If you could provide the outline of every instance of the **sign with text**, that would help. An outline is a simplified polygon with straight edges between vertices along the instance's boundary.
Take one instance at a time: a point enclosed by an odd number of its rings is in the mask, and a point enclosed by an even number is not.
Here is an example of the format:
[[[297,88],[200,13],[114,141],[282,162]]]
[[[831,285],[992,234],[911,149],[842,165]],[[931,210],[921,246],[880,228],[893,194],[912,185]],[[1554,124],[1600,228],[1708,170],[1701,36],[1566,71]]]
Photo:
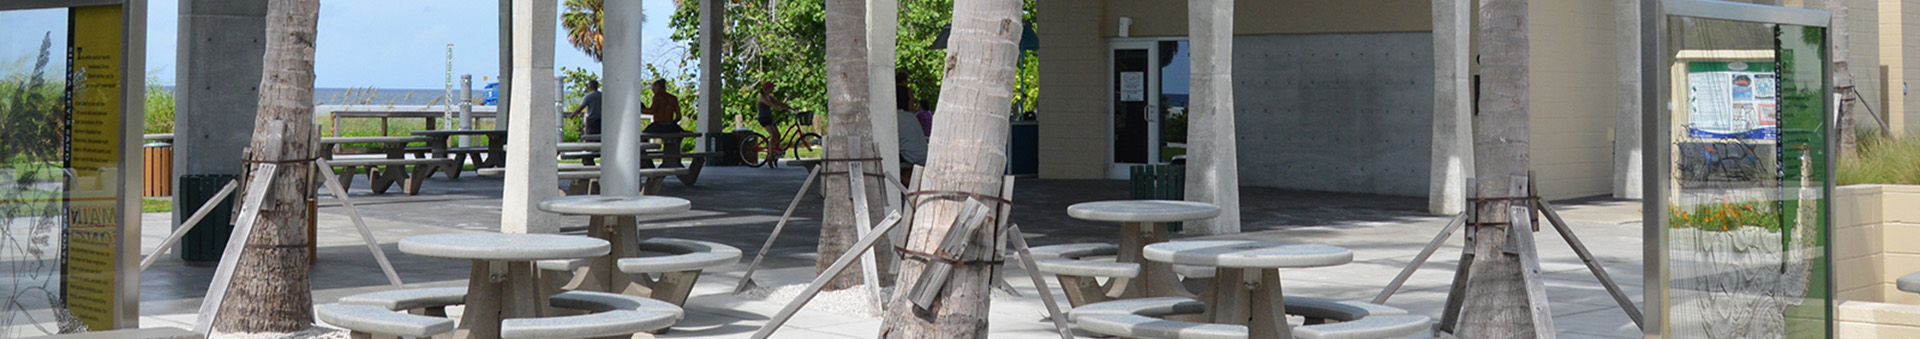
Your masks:
[[[120,261],[118,255],[135,255],[130,253],[117,253],[120,229],[118,206],[120,195],[119,173],[124,167],[119,162],[123,77],[128,75],[122,70],[123,10],[122,6],[72,7],[69,18],[68,87],[70,121],[68,128],[69,153],[66,161],[69,175],[65,186],[67,227],[64,266],[63,298],[71,312],[92,330],[114,329],[116,284],[121,283],[115,267]]]

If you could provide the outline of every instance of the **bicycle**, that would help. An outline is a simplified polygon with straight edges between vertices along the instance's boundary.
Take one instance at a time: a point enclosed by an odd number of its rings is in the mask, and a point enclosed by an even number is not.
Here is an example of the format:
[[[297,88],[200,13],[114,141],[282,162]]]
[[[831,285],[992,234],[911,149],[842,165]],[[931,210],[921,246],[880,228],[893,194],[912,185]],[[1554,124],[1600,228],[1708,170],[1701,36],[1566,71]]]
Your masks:
[[[807,150],[816,152],[824,146],[823,137],[819,134],[810,131],[800,134],[800,126],[813,126],[813,112],[802,112],[794,113],[794,121],[781,130],[781,134],[785,140],[770,140],[764,134],[757,132],[749,132],[739,140],[740,159],[742,163],[750,167],[759,167],[763,165],[777,165],[775,158],[783,146],[792,146],[796,150]],[[777,142],[769,145],[769,141]]]

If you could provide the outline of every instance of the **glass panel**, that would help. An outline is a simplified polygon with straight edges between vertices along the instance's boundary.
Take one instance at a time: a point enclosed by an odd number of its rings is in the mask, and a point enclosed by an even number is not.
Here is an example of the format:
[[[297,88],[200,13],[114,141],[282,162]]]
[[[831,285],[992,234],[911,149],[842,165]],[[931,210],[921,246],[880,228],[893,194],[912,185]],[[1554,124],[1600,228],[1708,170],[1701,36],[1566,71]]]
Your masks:
[[[1115,95],[1113,124],[1114,136],[1113,150],[1115,163],[1146,163],[1148,159],[1148,122],[1145,115],[1149,104],[1145,94],[1147,90],[1149,65],[1149,53],[1147,49],[1118,49],[1113,51],[1113,76]]]
[[[1188,41],[1161,41],[1159,47],[1161,58],[1159,73],[1160,117],[1161,140],[1156,145],[1161,148],[1159,162],[1170,162],[1174,157],[1186,155],[1187,112],[1190,94],[1190,49]]]
[[[1669,270],[1669,334],[1672,338],[1814,338],[1827,336],[1829,311],[1825,187],[1826,94],[1824,30],[1820,28],[1673,17],[1669,22],[1671,93],[1671,178],[1667,178],[1668,217],[1666,250]]]
[[[6,166],[0,168],[0,262],[0,303],[0,337],[11,338],[40,336],[59,333],[63,325],[75,325],[73,315],[63,308],[63,246],[66,242],[67,221],[62,218],[68,178],[64,169],[68,151],[65,130],[70,121],[66,111],[68,32],[69,11],[64,9],[0,11],[0,159]]]

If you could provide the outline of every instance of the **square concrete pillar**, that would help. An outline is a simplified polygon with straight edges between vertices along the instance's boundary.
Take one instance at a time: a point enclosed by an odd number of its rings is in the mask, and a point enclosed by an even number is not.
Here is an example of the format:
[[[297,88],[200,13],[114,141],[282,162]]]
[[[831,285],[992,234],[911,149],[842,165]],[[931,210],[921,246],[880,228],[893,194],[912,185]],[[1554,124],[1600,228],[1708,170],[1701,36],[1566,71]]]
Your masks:
[[[555,133],[558,122],[554,105],[554,58],[556,11],[556,0],[512,0],[513,16],[512,32],[513,74],[509,79],[515,83],[511,88],[511,110],[517,114],[508,126],[506,177],[502,210],[501,233],[558,233],[557,215],[538,210],[537,205],[540,201],[557,195],[557,177],[556,146],[559,136]]]
[[[175,157],[189,161],[174,161],[174,172],[179,176],[208,174],[239,175],[242,171],[242,151],[249,146],[256,115],[264,52],[266,2],[250,0],[182,0],[179,7],[175,89]],[[174,213],[192,213],[197,206],[180,206],[181,200],[175,200]],[[182,187],[176,176],[174,187]]]

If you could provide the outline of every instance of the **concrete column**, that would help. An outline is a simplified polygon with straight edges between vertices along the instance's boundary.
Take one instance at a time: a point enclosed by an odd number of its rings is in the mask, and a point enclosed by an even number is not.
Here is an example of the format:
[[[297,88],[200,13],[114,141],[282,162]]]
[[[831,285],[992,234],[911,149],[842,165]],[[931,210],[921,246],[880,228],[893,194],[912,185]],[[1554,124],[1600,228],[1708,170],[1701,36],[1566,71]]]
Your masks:
[[[499,10],[500,16],[498,20],[499,26],[498,30],[499,44],[499,72],[496,80],[501,84],[495,88],[500,93],[511,93],[511,85],[510,76],[512,72],[513,54],[511,46],[513,42],[512,25],[513,13],[511,0],[499,0]],[[503,128],[510,123],[510,95],[500,95],[496,103],[496,126]]]
[[[895,86],[898,0],[869,0],[866,12],[869,74],[869,89],[871,134],[885,165],[883,170],[896,177],[900,177],[899,133],[915,133],[919,131],[899,131],[896,100]],[[890,205],[898,206],[900,191],[888,184],[885,188]]]
[[[555,97],[551,84],[554,80],[554,49],[557,4],[555,0],[512,0],[513,15],[512,34],[513,72],[510,79],[517,84],[511,88],[512,110],[520,114],[508,126],[506,175],[501,222],[502,233],[558,233],[557,216],[537,209],[538,202],[557,194],[555,150],[558,137],[554,130],[558,123],[552,103]]]
[[[1216,204],[1222,212],[1217,218],[1191,223],[1200,234],[1228,234],[1241,232],[1238,186],[1237,139],[1235,119],[1233,72],[1234,0],[1191,0],[1189,8],[1189,21],[1191,36],[1191,96],[1188,139],[1189,149],[1186,182],[1186,200]]]
[[[1613,132],[1614,136],[1613,197],[1627,199],[1641,199],[1644,173],[1642,169],[1642,85],[1640,71],[1641,54],[1640,41],[1640,0],[1619,0],[1615,2],[1616,18],[1614,23],[1617,79],[1616,117]]]
[[[725,0],[699,0],[700,11],[699,40],[701,65],[697,125],[697,132],[708,133],[720,133],[725,131],[726,124],[724,107],[720,99],[725,87],[721,77],[722,70],[721,59],[724,42]],[[697,149],[704,151],[718,150],[708,138],[698,138]]]
[[[1464,210],[1466,190],[1465,180],[1473,172],[1472,121],[1472,76],[1470,67],[1473,12],[1473,0],[1433,0],[1433,43],[1435,62],[1435,98],[1429,198],[1429,211],[1438,214],[1457,214]]]
[[[266,2],[249,0],[182,0],[179,7],[175,96],[176,100],[175,152],[174,173],[181,175],[217,174],[238,175],[242,172],[242,150],[249,146],[256,115],[264,51]],[[192,213],[195,209],[180,205],[176,199],[174,213]],[[175,187],[182,187],[176,177]]]
[[[644,16],[641,1],[613,1],[605,4],[603,32],[604,36],[602,89],[603,97],[603,132],[604,170],[601,179],[603,195],[616,195],[639,196],[638,170],[640,166],[641,156],[642,95],[646,87],[643,77],[641,26]]]

